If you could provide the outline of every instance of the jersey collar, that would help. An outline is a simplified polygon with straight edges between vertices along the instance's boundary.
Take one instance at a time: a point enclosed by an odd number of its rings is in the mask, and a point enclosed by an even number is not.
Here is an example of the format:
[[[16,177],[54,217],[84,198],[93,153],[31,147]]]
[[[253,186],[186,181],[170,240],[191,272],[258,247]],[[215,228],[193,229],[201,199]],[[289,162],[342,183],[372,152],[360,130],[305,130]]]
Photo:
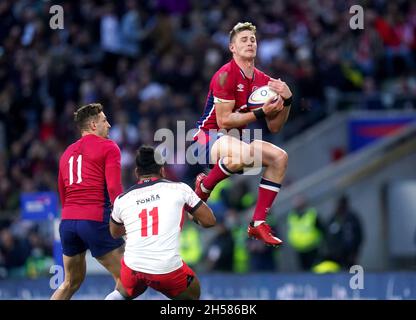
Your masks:
[[[149,183],[150,182],[156,181],[162,179],[157,177],[156,177],[153,177],[149,178],[145,178],[138,181],[137,184]]]
[[[244,72],[238,65],[234,59],[233,57],[232,62],[232,64],[237,68],[239,69],[241,76],[242,74],[243,79],[251,81],[254,81],[256,72],[256,70],[254,67],[253,77],[251,79],[246,76]]]

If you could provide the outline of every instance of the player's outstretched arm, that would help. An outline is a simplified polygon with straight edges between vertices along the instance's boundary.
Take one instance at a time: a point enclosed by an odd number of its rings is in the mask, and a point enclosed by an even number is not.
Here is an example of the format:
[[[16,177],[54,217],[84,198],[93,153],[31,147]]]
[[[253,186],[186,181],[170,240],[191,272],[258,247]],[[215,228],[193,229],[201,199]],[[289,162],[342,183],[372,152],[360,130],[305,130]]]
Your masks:
[[[194,221],[199,224],[205,228],[213,227],[216,223],[216,219],[212,211],[206,204],[206,203],[201,200],[202,204],[192,213]]]

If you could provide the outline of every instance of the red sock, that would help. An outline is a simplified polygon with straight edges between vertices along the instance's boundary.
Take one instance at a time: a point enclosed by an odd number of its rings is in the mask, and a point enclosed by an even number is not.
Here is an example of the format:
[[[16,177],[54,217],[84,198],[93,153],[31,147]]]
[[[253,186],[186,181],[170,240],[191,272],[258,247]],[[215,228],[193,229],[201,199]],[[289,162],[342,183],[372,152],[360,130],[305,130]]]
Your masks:
[[[265,220],[268,212],[282,185],[262,178],[260,182],[258,194],[257,204],[253,216],[252,221],[260,220]]]
[[[211,190],[213,190],[216,185],[221,181],[229,177],[232,173],[232,172],[228,170],[225,166],[222,161],[222,159],[220,159],[211,170],[207,176],[203,181],[203,185],[206,189]]]

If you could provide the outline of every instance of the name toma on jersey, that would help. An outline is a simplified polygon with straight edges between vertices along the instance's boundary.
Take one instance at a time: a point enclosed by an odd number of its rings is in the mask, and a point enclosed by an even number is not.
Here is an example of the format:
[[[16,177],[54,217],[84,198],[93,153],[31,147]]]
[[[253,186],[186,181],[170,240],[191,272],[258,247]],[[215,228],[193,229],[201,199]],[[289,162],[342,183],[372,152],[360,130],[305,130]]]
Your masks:
[[[153,194],[148,197],[141,199],[140,199],[136,201],[137,205],[150,203],[151,202],[158,200],[160,200],[160,198],[159,194],[155,194],[154,196]]]

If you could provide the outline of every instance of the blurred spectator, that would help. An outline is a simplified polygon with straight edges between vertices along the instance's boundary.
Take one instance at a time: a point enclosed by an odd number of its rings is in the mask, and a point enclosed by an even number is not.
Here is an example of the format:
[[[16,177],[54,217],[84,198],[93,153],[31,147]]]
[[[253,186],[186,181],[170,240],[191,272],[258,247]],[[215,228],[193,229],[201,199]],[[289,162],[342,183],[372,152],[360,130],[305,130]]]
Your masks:
[[[8,276],[25,276],[25,263],[30,254],[30,245],[27,240],[19,239],[14,236],[9,229],[6,228],[0,231],[0,255],[3,261],[3,265],[6,270]]]
[[[207,248],[206,265],[207,271],[214,271],[231,272],[233,271],[234,249],[234,241],[232,233],[224,221],[217,222],[217,225],[215,226],[216,234],[214,238],[210,243]]]
[[[301,195],[299,195],[295,198],[293,210],[289,212],[287,219],[287,225],[288,239],[289,243],[296,253],[299,261],[300,267],[303,271],[310,271],[314,263],[316,263],[319,256],[321,246],[324,234],[324,229],[323,225],[320,221],[316,209],[308,205],[305,198]]]
[[[385,47],[386,70],[388,76],[393,76],[399,68],[399,72],[409,69],[414,69],[415,65],[411,50],[411,46],[414,40],[415,35],[413,30],[414,26],[410,20],[406,21],[404,13],[400,11],[399,4],[391,2],[387,4],[387,7],[384,16],[380,16],[375,19],[375,27],[382,39]]]
[[[128,122],[128,116],[126,112],[122,110],[116,114],[115,119],[114,125],[112,127],[110,134],[110,138],[114,140],[118,144],[121,149],[127,146],[132,145],[136,145],[139,140],[139,133],[137,127],[132,124]]]
[[[225,225],[231,232],[233,240],[233,273],[247,273],[250,269],[250,259],[249,250],[247,244],[247,222],[245,216],[241,215],[241,211],[237,211],[234,209],[229,209],[225,217]]]
[[[168,13],[165,8],[162,10],[156,12],[156,13],[149,22],[150,26],[149,25],[148,39],[152,48],[154,48],[157,55],[162,56],[167,53],[171,50],[174,44],[174,32],[175,28],[173,24],[174,22],[172,17]]]
[[[34,278],[38,277],[42,275],[44,276],[49,274],[50,267],[53,265],[52,250],[51,245],[47,243],[43,237],[39,233],[36,229],[29,231],[28,238],[29,244],[31,249],[29,257],[27,258],[25,266],[26,270],[26,275],[30,278]]]
[[[247,243],[247,247],[250,258],[250,272],[274,272],[277,268],[275,260],[275,255],[277,252],[274,247],[266,246],[261,242],[256,240],[248,239]],[[272,226],[272,230],[274,230],[275,234],[280,234],[275,230]]]
[[[199,232],[198,227],[193,223],[186,221],[180,236],[180,255],[186,263],[193,269],[198,269],[198,265],[202,257],[202,250],[203,246]]]
[[[125,0],[126,11],[121,19],[120,32],[120,49],[122,53],[129,56],[133,58],[139,54],[140,50],[140,41],[143,36],[143,32],[141,28],[141,21],[140,14],[136,0]]]
[[[326,112],[324,108],[324,98],[323,87],[322,82],[320,78],[317,74],[316,68],[313,66],[312,61],[304,60],[299,63],[299,67],[296,72],[296,78],[298,89],[297,95],[301,98],[300,106],[302,110],[311,111],[306,113],[305,118],[306,119],[304,127],[306,127],[320,119],[324,117]]]
[[[101,32],[101,44],[102,48],[105,52],[116,53],[120,50],[120,40],[119,23],[118,18],[115,11],[114,5],[110,2],[108,2],[103,9],[103,13],[101,19],[101,26],[100,24]]]
[[[102,64],[102,70],[109,76],[114,75],[117,59],[117,55],[120,51],[121,44],[120,43],[120,33],[119,20],[116,14],[114,4],[110,2],[107,2],[102,9],[102,14],[101,18],[100,25],[101,47],[105,54],[103,63]],[[84,104],[92,102],[93,101],[89,101]]]
[[[364,79],[363,90],[362,105],[364,110],[378,110],[383,109],[383,106],[381,98],[381,93],[377,90],[376,85],[374,78],[370,77],[368,77]]]
[[[363,234],[361,224],[356,213],[351,209],[348,197],[344,195],[338,199],[335,211],[329,221],[327,229],[327,240],[328,254],[332,259],[338,263],[344,268],[348,270],[353,265],[357,264],[359,252],[363,239]]]
[[[242,273],[249,271],[250,258],[249,254],[249,250],[247,246],[246,225],[245,217],[240,212],[253,206],[256,197],[251,194],[246,180],[238,177],[230,179],[223,180],[214,188],[208,201],[217,219],[217,225],[215,228],[216,233],[206,248],[205,266],[208,270],[212,270]]]

